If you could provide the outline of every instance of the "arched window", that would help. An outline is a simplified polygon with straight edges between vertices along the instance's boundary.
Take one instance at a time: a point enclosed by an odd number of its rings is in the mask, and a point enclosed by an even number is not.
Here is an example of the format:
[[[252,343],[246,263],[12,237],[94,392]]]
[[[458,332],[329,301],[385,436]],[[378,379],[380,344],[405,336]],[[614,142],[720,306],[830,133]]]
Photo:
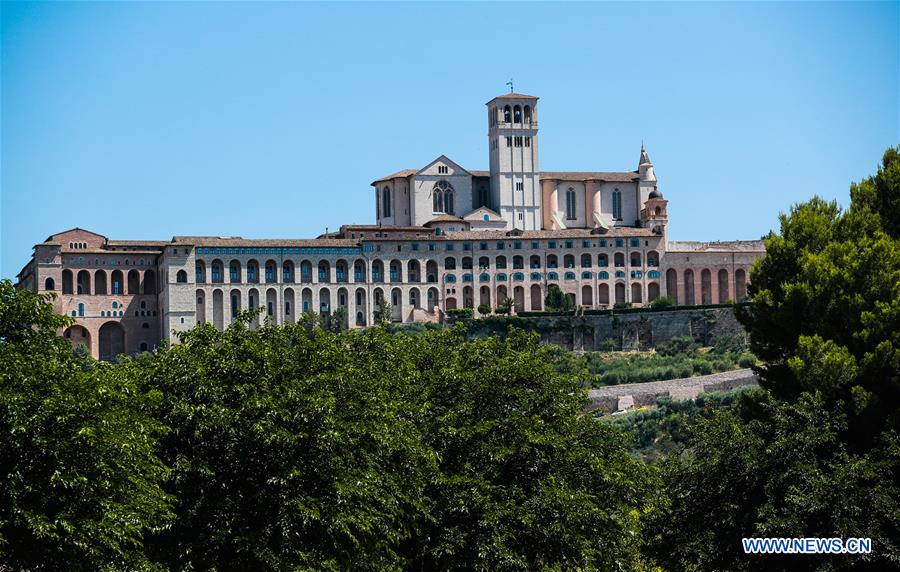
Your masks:
[[[433,192],[433,212],[443,212],[443,193],[436,188]]]
[[[384,217],[391,217],[391,199],[390,190],[388,187],[384,187],[382,194],[382,209]]]
[[[48,277],[45,281],[45,290],[51,291],[55,290],[55,282],[53,278],[52,277]]]
[[[612,202],[613,218],[617,220],[622,220],[622,200],[621,193],[617,187],[613,192],[612,197]]]
[[[84,317],[84,311],[85,307],[83,303],[79,303],[78,306],[78,317]]]
[[[531,123],[532,119],[532,111],[530,106],[526,105],[525,107],[524,105],[524,117],[525,123]]]
[[[504,122],[507,123],[511,123],[511,109],[509,105],[504,106]]]
[[[573,188],[570,187],[566,193],[566,216],[568,220],[576,220],[576,194]]]
[[[187,273],[183,270],[179,270],[177,273],[176,278],[176,282],[179,283],[186,283],[187,281]]]
[[[514,108],[514,123],[521,123],[522,119],[522,114],[521,107],[517,104]]]
[[[447,181],[441,180],[436,183],[433,189],[433,206],[434,212],[441,212],[449,214],[454,214],[454,192],[453,188]]]

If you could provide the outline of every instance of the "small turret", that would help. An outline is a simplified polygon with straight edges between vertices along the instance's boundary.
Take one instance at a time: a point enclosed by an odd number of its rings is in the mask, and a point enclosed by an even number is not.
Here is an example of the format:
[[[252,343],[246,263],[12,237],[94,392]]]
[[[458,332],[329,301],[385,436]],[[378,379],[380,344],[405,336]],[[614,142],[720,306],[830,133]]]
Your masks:
[[[654,182],[657,180],[654,172],[654,168],[648,154],[642,144],[641,148],[639,164],[639,173],[641,181]]]

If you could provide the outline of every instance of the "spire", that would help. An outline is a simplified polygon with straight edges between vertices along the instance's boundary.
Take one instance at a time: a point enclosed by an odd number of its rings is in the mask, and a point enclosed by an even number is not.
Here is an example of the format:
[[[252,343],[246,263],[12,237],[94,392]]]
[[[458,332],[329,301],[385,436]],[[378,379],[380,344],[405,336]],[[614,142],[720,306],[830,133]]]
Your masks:
[[[638,170],[642,181],[650,182],[655,184],[656,178],[653,165],[645,148],[642,142]]]
[[[651,161],[648,154],[645,149],[642,142],[640,154],[639,167],[645,165],[652,165]]]

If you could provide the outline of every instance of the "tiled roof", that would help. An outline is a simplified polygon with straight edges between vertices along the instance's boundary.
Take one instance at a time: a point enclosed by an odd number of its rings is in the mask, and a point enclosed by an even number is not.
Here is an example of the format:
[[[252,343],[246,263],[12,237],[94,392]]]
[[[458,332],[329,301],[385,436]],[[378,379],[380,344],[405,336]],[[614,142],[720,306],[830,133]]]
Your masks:
[[[420,170],[414,169],[405,169],[381,178],[376,180],[371,183],[373,185],[396,178],[405,178],[418,172]]]
[[[429,220],[426,224],[438,222],[462,222],[461,218],[454,215],[446,214],[441,214]]]
[[[738,240],[734,241],[713,241],[709,242],[693,241],[670,241],[667,247],[667,252],[695,252],[702,251],[709,252],[756,251],[765,251],[764,242],[759,240]]]
[[[540,179],[551,179],[565,181],[574,181],[597,180],[609,182],[630,182],[639,178],[639,174],[635,172],[540,172]]]
[[[540,98],[537,97],[518,93],[510,92],[512,93],[506,93],[499,96],[493,98],[491,101],[498,99],[512,98],[521,99],[523,98],[536,100]]]
[[[650,228],[621,227],[612,227],[608,232],[601,234],[592,233],[592,229],[569,229],[550,231],[524,231],[516,234],[516,238],[529,239],[551,239],[582,238],[631,237],[643,236],[648,237],[660,236],[654,234]],[[507,230],[490,231],[485,229],[477,231],[467,231],[450,233],[439,238],[450,240],[504,240],[510,237]]]
[[[176,241],[180,243],[206,247],[320,247],[324,246],[345,247],[353,247],[358,246],[358,239],[338,239],[334,238],[314,239],[246,239],[238,237],[231,238],[227,237],[176,237],[184,240]]]
[[[107,245],[112,246],[138,246],[161,247],[171,244],[171,241],[155,240],[107,240]]]
[[[551,179],[565,181],[576,181],[595,180],[609,182],[630,182],[639,179],[639,173],[634,171],[622,172],[545,172],[539,172],[539,179]],[[406,169],[372,182],[373,186],[379,183],[396,178],[405,178],[415,174],[419,171],[412,169]],[[467,171],[473,176],[478,177],[490,177],[490,171],[474,170]]]

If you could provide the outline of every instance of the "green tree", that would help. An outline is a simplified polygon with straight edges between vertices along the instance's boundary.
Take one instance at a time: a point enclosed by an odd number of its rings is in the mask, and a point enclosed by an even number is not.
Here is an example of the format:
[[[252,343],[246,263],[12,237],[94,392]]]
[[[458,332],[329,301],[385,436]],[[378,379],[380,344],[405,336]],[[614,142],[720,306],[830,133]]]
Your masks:
[[[377,323],[383,325],[389,324],[392,320],[392,305],[382,296],[377,303],[374,312],[374,318]]]
[[[492,309],[490,305],[491,304],[480,304],[477,309],[480,315],[485,316],[491,313]]]
[[[780,232],[766,238],[766,256],[752,266],[749,290],[752,306],[736,309],[750,336],[751,349],[761,360],[760,383],[767,391],[748,394],[734,413],[723,414],[699,425],[684,454],[672,457],[663,470],[672,508],[657,520],[653,551],[665,568],[674,570],[843,569],[866,565],[879,570],[900,564],[900,338],[900,238],[897,233],[900,157],[896,149],[887,150],[878,174],[851,188],[851,206],[844,212],[834,203],[815,198],[780,217]],[[876,548],[871,555],[835,558],[745,557],[739,539],[750,536],[871,537]]]
[[[174,429],[160,441],[159,454],[173,469],[167,490],[178,499],[175,523],[152,539],[153,558],[168,569],[208,569],[222,567],[253,570],[300,569],[334,570],[399,569],[407,559],[402,549],[427,516],[424,505],[426,478],[433,473],[434,455],[421,441],[418,429],[422,412],[413,399],[415,373],[406,354],[406,338],[377,327],[366,332],[333,332],[291,324],[250,329],[240,321],[222,333],[205,324],[181,335],[181,343],[148,359],[123,363],[129,375],[166,395],[153,413]]]
[[[515,305],[515,301],[511,298],[507,297],[502,300],[500,304],[496,309],[496,313],[501,314],[509,314],[512,310]]]
[[[629,454],[622,436],[611,427],[581,413],[585,396],[576,377],[556,374],[552,350],[538,343],[538,337],[513,328],[505,339],[493,337],[463,343],[464,328],[458,328],[421,339],[416,368],[423,373],[423,398],[429,406],[423,437],[439,458],[439,474],[428,486],[431,518],[417,546],[413,569],[520,570],[555,569],[637,569],[643,518],[655,508],[655,472]]]
[[[56,570],[138,569],[148,565],[141,547],[147,534],[163,528],[170,520],[170,500],[160,487],[166,476],[166,468],[152,452],[160,425],[143,411],[162,396],[157,393],[145,396],[134,383],[120,376],[117,368],[75,355],[70,343],[57,334],[72,321],[54,313],[50,297],[16,289],[7,279],[0,282],[0,569],[29,570],[49,569]]]
[[[544,302],[545,306],[548,311],[568,311],[572,310],[572,300],[555,284],[550,284]]]

